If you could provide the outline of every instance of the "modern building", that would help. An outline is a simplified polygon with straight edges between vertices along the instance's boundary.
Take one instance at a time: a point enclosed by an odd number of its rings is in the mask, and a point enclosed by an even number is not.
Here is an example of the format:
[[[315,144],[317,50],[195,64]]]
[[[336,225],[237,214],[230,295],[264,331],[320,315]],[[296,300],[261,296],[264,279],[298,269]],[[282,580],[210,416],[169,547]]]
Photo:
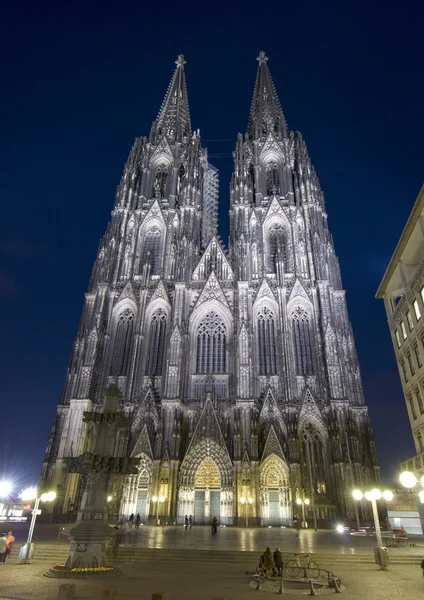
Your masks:
[[[135,139],[117,193],[111,220],[99,247],[67,373],[64,390],[46,451],[41,484],[58,491],[57,513],[74,512],[82,496],[78,475],[63,472],[64,458],[87,450],[87,431],[82,412],[100,407],[104,387],[116,383],[122,393],[122,408],[133,424],[116,439],[116,455],[141,457],[139,475],[110,481],[113,512],[126,515],[139,513],[143,522],[156,516],[181,522],[185,515],[193,515],[196,523],[207,523],[216,515],[223,524],[244,523],[247,509],[251,525],[290,525],[299,500],[310,499],[309,514],[321,525],[341,516],[355,518],[351,488],[375,485],[379,478],[379,467],[367,408],[364,402],[359,367],[337,259],[328,226],[323,193],[301,135],[289,130],[270,74],[265,53],[261,51],[247,132],[237,136],[230,192],[230,244],[227,252],[217,236],[218,171],[210,164],[198,130],[191,129],[183,56],[179,56],[165,99],[148,137]]]
[[[424,474],[424,309],[424,185],[420,192],[377,292],[376,297],[384,300],[396,358],[416,450],[416,455],[401,463],[400,470],[413,472],[420,477]]]

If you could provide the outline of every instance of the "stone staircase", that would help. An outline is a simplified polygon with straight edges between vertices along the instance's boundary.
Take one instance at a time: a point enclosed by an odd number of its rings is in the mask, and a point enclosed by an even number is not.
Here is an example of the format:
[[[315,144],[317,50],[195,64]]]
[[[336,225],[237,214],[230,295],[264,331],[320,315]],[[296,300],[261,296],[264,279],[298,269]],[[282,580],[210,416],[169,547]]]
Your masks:
[[[133,562],[160,561],[167,562],[171,561],[180,562],[199,562],[216,563],[223,562],[243,565],[243,569],[253,570],[259,559],[259,552],[226,550],[210,550],[175,548],[163,549],[125,546],[121,546],[116,560],[112,557],[111,549],[108,550],[108,557],[112,563],[119,565]],[[330,568],[336,565],[359,565],[374,564],[374,557],[371,547],[369,552],[352,554],[352,553],[319,552],[313,553],[313,560],[320,566]],[[34,562],[43,561],[49,562],[53,565],[64,564],[68,554],[68,546],[64,545],[44,544],[37,544],[35,549]],[[415,549],[414,553],[399,553],[394,550],[389,551],[391,564],[415,564],[419,566],[421,562],[421,556]],[[293,554],[283,552],[284,561],[293,558]]]

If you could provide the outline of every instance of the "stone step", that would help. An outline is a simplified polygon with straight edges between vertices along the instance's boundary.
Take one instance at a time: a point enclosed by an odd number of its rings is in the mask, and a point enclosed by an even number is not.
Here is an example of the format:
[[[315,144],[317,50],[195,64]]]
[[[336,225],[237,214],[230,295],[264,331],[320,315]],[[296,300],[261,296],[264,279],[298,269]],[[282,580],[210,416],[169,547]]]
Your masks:
[[[120,563],[151,560],[183,562],[229,562],[254,566],[258,562],[259,552],[242,551],[175,549],[132,548],[124,546],[120,548],[116,561]],[[313,553],[313,560],[322,565],[345,564],[374,564],[374,558],[371,549],[369,554],[346,554],[323,552]],[[38,560],[47,560],[59,563],[66,559],[68,552],[67,548],[58,548],[38,545],[34,558]],[[392,564],[414,564],[420,562],[420,557],[415,555],[397,555],[391,552],[390,557]],[[292,559],[293,555],[289,553],[282,553],[285,561]],[[114,560],[109,551],[107,555],[110,560]]]

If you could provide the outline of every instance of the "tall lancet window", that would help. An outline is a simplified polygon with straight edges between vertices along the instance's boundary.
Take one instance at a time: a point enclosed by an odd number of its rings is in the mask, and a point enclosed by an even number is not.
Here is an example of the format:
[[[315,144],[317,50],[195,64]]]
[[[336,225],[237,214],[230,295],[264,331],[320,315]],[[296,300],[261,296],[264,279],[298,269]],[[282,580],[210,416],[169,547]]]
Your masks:
[[[311,325],[309,320],[308,313],[303,308],[299,307],[293,311],[292,316],[296,363],[296,369],[297,375],[301,375],[306,376],[314,374],[312,355],[311,333],[310,329]]]
[[[168,174],[168,168],[164,165],[160,165],[157,169],[155,175],[153,186],[153,196],[156,198],[164,198],[166,195],[166,190]]]
[[[275,344],[275,326],[274,315],[272,311],[269,307],[265,306],[260,309],[258,316],[258,339],[259,361],[259,375],[275,375],[277,372],[276,351]]]
[[[267,192],[266,190],[267,195],[280,194],[280,178],[278,164],[275,162],[271,162],[267,165],[266,172],[266,184]]]
[[[159,227],[151,227],[146,233],[144,241],[143,252],[141,264],[141,272],[143,272],[144,265],[150,265],[150,275],[158,275],[160,270],[161,258],[161,233]]]
[[[281,260],[287,271],[287,254],[285,232],[284,227],[278,223],[274,223],[270,228],[268,234],[269,258],[270,268],[271,272],[276,273],[278,261]]]
[[[208,373],[221,374],[226,373],[226,355],[227,333],[226,327],[220,316],[215,311],[210,311],[202,320],[197,330],[196,370],[198,374]]]
[[[325,447],[322,435],[315,425],[308,423],[303,430],[303,460],[305,471],[308,475],[306,478],[306,485],[308,489],[312,481],[313,491],[315,494],[325,494],[327,491],[326,476]],[[313,492],[309,489],[309,493]]]
[[[116,376],[127,376],[132,344],[134,323],[134,314],[130,309],[126,309],[119,315],[118,319],[114,345],[113,356],[111,366],[111,375]]]
[[[162,309],[158,309],[153,315],[150,326],[147,361],[145,374],[151,376],[161,376],[163,373],[164,358],[166,337],[166,312]]]

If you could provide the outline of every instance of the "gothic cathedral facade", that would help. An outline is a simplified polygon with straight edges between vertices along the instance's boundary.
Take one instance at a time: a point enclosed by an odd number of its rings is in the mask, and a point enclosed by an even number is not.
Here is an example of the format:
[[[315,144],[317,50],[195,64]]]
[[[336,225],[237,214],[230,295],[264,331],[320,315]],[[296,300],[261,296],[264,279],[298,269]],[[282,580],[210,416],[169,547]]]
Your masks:
[[[307,516],[324,525],[337,517],[353,518],[352,489],[378,483],[379,473],[375,444],[362,390],[360,372],[337,259],[328,226],[323,193],[301,135],[288,129],[267,63],[266,53],[261,52],[247,132],[237,137],[230,191],[230,236],[228,252],[217,235],[218,171],[210,164],[198,130],[191,129],[183,56],[178,57],[176,69],[149,137],[137,138],[125,166],[110,222],[99,247],[67,373],[65,386],[43,462],[42,485],[57,490],[56,513],[76,512],[81,497],[79,475],[64,473],[64,458],[81,454],[88,447],[83,412],[100,407],[104,388],[115,383],[122,393],[121,408],[132,420],[131,427],[119,433],[115,443],[116,456],[140,456],[139,474],[110,481],[111,513],[122,516],[138,513],[145,524],[159,515],[166,521],[183,522],[185,515],[193,515],[195,523],[209,523],[215,515],[222,524],[243,524],[246,513],[251,524],[266,526],[290,525],[301,501],[308,499]]]

